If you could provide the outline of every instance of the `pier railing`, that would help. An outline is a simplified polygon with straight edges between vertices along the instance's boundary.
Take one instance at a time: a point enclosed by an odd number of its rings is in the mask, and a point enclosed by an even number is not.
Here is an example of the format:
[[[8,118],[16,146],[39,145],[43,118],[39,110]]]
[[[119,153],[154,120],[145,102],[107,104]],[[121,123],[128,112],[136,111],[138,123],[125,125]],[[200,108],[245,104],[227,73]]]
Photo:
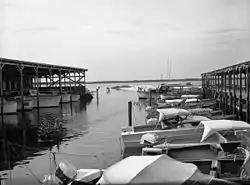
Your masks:
[[[250,123],[249,100],[250,76],[250,61],[249,61],[235,65],[227,67],[202,74],[202,85],[204,96],[207,98],[216,98],[219,103],[219,108],[224,110],[226,114],[227,113],[232,114],[236,114],[237,119],[246,121]]]

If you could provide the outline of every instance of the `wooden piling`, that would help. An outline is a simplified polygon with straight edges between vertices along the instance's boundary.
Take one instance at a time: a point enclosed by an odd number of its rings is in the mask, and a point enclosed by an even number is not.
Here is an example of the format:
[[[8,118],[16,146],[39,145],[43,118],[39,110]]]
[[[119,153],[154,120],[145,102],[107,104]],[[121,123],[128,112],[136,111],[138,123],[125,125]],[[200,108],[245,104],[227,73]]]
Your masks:
[[[96,94],[97,104],[99,104],[99,88],[97,86],[96,90]]]
[[[250,74],[249,65],[247,65],[246,72],[246,91],[247,95],[246,102],[246,110],[247,108],[246,115],[246,120],[249,124],[250,120],[250,114],[249,116],[250,112],[249,105],[250,105],[249,103],[249,99],[250,85]]]
[[[21,65],[17,68],[19,68],[20,76],[20,85],[21,99],[21,110],[24,111],[24,95],[23,93],[24,89],[23,91],[24,87],[23,79],[24,81],[23,76],[23,72],[24,66]]]
[[[152,92],[153,91],[149,90],[149,106],[153,105],[152,104]]]
[[[129,126],[132,126],[132,103],[130,100],[128,103],[128,118]]]

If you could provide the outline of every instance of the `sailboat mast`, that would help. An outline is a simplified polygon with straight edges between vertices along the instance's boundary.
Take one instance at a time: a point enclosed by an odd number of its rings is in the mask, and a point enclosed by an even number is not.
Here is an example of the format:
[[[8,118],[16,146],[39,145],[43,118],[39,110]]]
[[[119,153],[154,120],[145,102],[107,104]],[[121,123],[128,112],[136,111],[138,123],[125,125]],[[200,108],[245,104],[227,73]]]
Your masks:
[[[170,55],[169,58],[169,80],[171,77],[171,64]]]

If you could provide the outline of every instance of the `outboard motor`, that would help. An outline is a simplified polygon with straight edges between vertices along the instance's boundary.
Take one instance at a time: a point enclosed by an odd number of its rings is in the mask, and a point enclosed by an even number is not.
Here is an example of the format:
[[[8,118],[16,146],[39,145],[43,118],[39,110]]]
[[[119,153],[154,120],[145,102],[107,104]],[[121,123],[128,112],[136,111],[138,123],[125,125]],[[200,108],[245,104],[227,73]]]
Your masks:
[[[145,145],[152,145],[157,143],[160,139],[160,137],[158,135],[150,133],[148,133],[143,135],[142,135],[141,139],[140,144]]]
[[[69,163],[66,161],[62,161],[64,162],[61,162],[58,166],[56,170],[55,175],[62,183],[63,185],[67,185],[75,179],[77,175],[77,171],[74,166],[73,166]]]

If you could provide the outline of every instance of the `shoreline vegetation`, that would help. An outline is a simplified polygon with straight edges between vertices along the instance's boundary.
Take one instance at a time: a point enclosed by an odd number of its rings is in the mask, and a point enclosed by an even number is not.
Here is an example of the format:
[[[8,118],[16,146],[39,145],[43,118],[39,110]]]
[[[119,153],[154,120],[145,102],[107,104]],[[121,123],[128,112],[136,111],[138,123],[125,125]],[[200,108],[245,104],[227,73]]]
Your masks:
[[[117,83],[141,83],[148,82],[146,83],[151,82],[164,82],[162,83],[167,82],[177,82],[181,81],[185,82],[190,81],[201,81],[201,78],[185,78],[183,79],[170,79],[154,80],[140,80],[124,81],[90,81],[85,83],[88,84],[102,84]]]

